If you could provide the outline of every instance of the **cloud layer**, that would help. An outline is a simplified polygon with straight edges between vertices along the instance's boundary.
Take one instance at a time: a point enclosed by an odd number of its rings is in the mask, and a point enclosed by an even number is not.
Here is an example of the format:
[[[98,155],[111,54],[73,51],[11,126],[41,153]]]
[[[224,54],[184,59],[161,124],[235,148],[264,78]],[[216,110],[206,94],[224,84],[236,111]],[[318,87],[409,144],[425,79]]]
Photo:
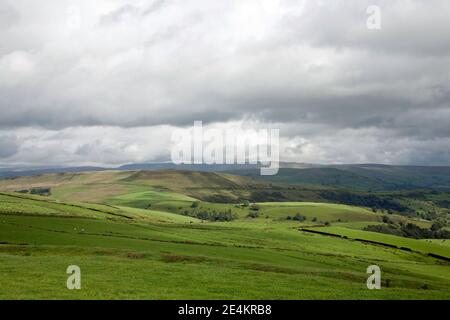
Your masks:
[[[111,164],[168,159],[171,129],[192,125],[195,119],[212,126],[279,126],[282,139],[282,159],[304,162],[372,162],[414,164],[450,164],[450,37],[449,2],[445,0],[327,0],[272,0],[226,1],[182,0],[126,1],[120,0],[78,1],[58,0],[41,3],[29,0],[6,1],[0,4],[0,164]],[[381,30],[368,30],[366,8],[377,4],[381,10]]]

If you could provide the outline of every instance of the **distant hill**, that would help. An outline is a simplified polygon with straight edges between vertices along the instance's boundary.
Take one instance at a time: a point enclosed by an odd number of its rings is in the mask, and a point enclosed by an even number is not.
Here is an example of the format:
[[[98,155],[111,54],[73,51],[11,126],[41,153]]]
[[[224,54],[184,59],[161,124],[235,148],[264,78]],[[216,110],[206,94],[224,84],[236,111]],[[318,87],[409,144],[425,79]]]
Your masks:
[[[128,205],[132,203],[144,208],[151,204],[154,199],[186,199],[186,197],[214,203],[271,202],[320,202],[345,204],[373,208],[373,210],[382,210],[396,212],[406,215],[420,214],[423,218],[441,212],[448,212],[448,203],[449,193],[433,190],[372,191],[364,190],[372,186],[383,187],[383,181],[353,173],[342,169],[330,168],[314,168],[310,169],[281,169],[279,175],[270,177],[271,181],[266,181],[267,177],[259,176],[259,170],[235,170],[241,175],[222,172],[216,172],[169,170],[104,170],[93,172],[76,172],[58,173],[0,179],[0,191],[12,191],[35,194],[42,194],[65,201],[78,201],[94,203],[115,204],[119,203]]]
[[[348,172],[380,182],[382,184],[382,188],[387,190],[396,189],[413,189],[422,188],[445,189],[450,190],[450,166],[392,166],[372,164],[367,164],[365,165],[347,165],[335,166],[335,168]]]
[[[207,165],[203,164],[185,165],[176,165],[172,163],[165,162],[163,163],[151,163],[127,164],[113,169],[119,171],[142,170],[174,170],[204,172],[224,172],[266,181],[292,184],[296,185],[332,187],[369,191],[392,191],[399,190],[432,189],[450,191],[450,166],[394,166],[374,164],[330,165],[322,165],[282,162],[280,165],[281,169],[277,175],[271,176],[260,176],[259,165]],[[97,172],[111,169],[99,167],[86,167],[61,167],[39,168],[0,168],[0,178],[31,176],[53,173]]]
[[[219,172],[236,170],[249,169],[257,169],[260,167],[258,165],[244,164],[245,165],[233,164],[235,165],[219,164],[208,165],[206,164],[184,164],[178,165],[168,162],[164,162],[162,163],[150,163],[130,164],[124,165],[115,169],[120,170],[155,170],[170,169],[177,170],[194,171],[215,172]]]
[[[128,164],[117,167],[111,168],[91,166],[69,167],[22,167],[0,168],[0,178],[31,176],[54,173],[81,172],[90,172],[110,170],[123,170],[127,171],[134,170],[165,170],[169,169],[174,170],[195,171],[204,172],[221,172],[246,169],[258,169],[260,166],[250,164],[240,165],[237,164],[233,165],[218,165],[194,164],[190,165],[186,164],[178,165],[168,162],[162,162],[160,163],[136,163]]]
[[[249,179],[245,177],[223,173],[173,170],[103,170],[95,172],[73,172],[46,174],[30,176],[7,178],[0,180],[0,190],[9,191],[20,191],[40,188],[51,189],[51,194],[62,200],[73,201],[104,202],[111,198],[121,195],[142,192],[150,190],[165,192],[174,192],[205,200],[223,202],[236,201],[242,197],[249,197],[251,192],[268,187],[266,182]]]
[[[24,167],[10,168],[0,168],[0,178],[6,178],[28,176],[33,176],[45,174],[55,173],[78,172],[90,172],[108,170],[107,168],[98,167],[90,166],[83,166],[79,167],[28,167],[22,168]]]
[[[238,170],[228,171],[231,173],[263,180],[268,181],[289,183],[299,185],[316,185],[360,190],[387,191],[400,190],[429,189],[433,189],[450,191],[450,167],[405,166],[365,165],[338,165],[334,166],[325,166],[299,169],[291,168],[282,168],[277,175],[271,176],[261,176],[258,170],[253,169],[245,170]]]

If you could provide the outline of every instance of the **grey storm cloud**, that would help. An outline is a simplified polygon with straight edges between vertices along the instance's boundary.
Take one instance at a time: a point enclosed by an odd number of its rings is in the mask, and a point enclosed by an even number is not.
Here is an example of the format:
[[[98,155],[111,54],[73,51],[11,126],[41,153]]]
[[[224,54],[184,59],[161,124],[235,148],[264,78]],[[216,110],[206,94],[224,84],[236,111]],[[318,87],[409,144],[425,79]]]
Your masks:
[[[312,1],[304,0],[309,13],[303,16],[304,22],[299,24],[296,16],[287,20],[286,24],[294,32],[290,33],[294,39],[305,39],[317,46],[332,47],[340,49],[353,48],[363,50],[369,50],[375,53],[384,54],[400,54],[426,56],[448,56],[450,52],[450,41],[443,39],[442,35],[450,30],[450,24],[448,17],[450,6],[448,2],[439,0],[421,1],[412,1],[366,0],[354,1],[338,0],[322,1],[323,5],[314,5]],[[366,26],[361,20],[361,13],[366,11],[370,5],[376,5],[380,7],[383,32],[373,32],[368,34]],[[328,3],[334,3],[334,5],[325,5]],[[320,27],[317,22],[321,22]]]
[[[7,136],[0,136],[0,158],[7,158],[12,156],[18,152],[19,148],[19,146],[16,141],[15,137]]]
[[[7,3],[0,5],[0,27],[5,29],[10,27],[12,25],[18,20],[19,16],[19,15],[15,9],[14,11],[14,7],[13,7]]]
[[[210,125],[246,121],[262,124],[277,123],[288,147],[285,156],[291,160],[318,162],[448,163],[450,108],[450,18],[450,2],[446,0],[322,0],[250,0],[246,1],[160,0],[135,2],[123,0],[73,1],[64,0],[39,3],[29,0],[3,0],[0,7],[0,130],[17,133],[38,130],[38,136],[29,137],[42,147],[35,149],[30,145],[31,156],[17,153],[10,161],[23,162],[44,161],[46,153],[57,145],[50,133],[70,132],[70,146],[53,161],[92,162],[100,163],[159,159],[168,152],[165,144],[149,153],[126,148],[145,127],[153,134],[156,127],[186,127],[198,119]],[[116,149],[107,147],[108,139],[100,136],[95,143],[75,133],[74,128],[85,127],[108,136],[108,132],[123,132],[116,139],[123,139]],[[378,5],[381,11],[381,30],[369,30],[366,26],[369,5]],[[20,146],[26,145],[26,139],[20,139]]]

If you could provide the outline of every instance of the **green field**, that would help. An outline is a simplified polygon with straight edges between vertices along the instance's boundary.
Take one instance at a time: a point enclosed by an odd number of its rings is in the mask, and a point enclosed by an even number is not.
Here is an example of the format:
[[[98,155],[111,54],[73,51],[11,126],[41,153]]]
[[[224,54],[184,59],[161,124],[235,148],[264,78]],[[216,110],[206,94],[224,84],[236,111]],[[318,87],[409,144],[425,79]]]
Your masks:
[[[424,254],[432,253],[446,257],[450,259],[450,251],[447,245],[440,245],[446,242],[445,240],[439,240],[419,241],[415,239],[411,239],[402,237],[359,230],[352,230],[348,228],[338,227],[322,227],[317,229],[320,231],[338,235],[345,236],[351,239],[356,239],[374,241],[390,245],[394,245],[400,248],[406,248]]]
[[[265,202],[247,205],[232,203],[218,203],[198,200],[193,195],[199,192],[195,187],[205,185],[206,181],[188,183],[191,174],[178,184],[174,181],[155,178],[156,173],[151,173],[152,179],[146,181],[141,173],[130,182],[130,173],[113,173],[73,175],[68,184],[64,175],[50,175],[9,181],[10,191],[0,193],[0,299],[276,299],[450,299],[450,264],[445,260],[427,255],[431,253],[450,258],[450,246],[443,240],[416,240],[369,232],[360,230],[370,224],[382,223],[383,214],[366,208],[326,203],[300,202]],[[203,221],[187,215],[199,211],[231,211],[235,216],[236,220],[225,222]],[[374,264],[380,266],[382,273],[382,290],[370,290],[366,289],[367,267]],[[66,268],[70,265],[77,265],[81,268],[82,290],[68,290]],[[52,196],[34,196],[11,191],[33,186],[52,187]],[[424,222],[393,214],[390,218],[419,224]],[[298,213],[307,219],[301,222],[286,219]],[[342,237],[310,233],[302,228],[322,231]],[[358,240],[368,240],[398,246],[394,248]],[[248,217],[254,206],[258,207],[258,217]],[[228,177],[226,183],[233,185],[235,177]],[[224,187],[221,192],[235,193]],[[219,187],[219,181],[208,182]],[[105,174],[111,180],[105,184]],[[329,227],[317,226],[329,222]],[[400,247],[412,249],[406,252]],[[200,192],[205,195],[207,187]]]

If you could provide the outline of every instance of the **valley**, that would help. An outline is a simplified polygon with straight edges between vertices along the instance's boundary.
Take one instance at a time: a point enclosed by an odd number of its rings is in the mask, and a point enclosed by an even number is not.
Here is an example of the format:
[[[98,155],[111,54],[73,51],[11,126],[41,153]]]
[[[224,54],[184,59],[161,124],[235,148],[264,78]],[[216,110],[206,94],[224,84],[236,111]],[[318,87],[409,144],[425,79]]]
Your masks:
[[[439,201],[407,198],[405,208],[417,208],[419,203],[436,209],[436,217],[428,221],[414,211],[393,210],[389,208],[373,207],[332,202],[323,196],[325,191],[353,195],[352,191],[318,185],[307,187],[283,183],[266,182],[228,173],[163,170],[111,171],[83,173],[57,173],[0,180],[0,299],[300,299],[450,299],[450,239],[413,239],[363,230],[371,225],[387,225],[386,216],[394,224],[409,224],[429,229],[436,219],[446,219],[446,209],[437,203],[446,199],[445,193],[427,191],[424,197],[439,197]],[[366,289],[366,268],[374,263],[382,269],[382,290]],[[68,290],[65,285],[67,265],[78,265],[81,270],[81,290]]]

